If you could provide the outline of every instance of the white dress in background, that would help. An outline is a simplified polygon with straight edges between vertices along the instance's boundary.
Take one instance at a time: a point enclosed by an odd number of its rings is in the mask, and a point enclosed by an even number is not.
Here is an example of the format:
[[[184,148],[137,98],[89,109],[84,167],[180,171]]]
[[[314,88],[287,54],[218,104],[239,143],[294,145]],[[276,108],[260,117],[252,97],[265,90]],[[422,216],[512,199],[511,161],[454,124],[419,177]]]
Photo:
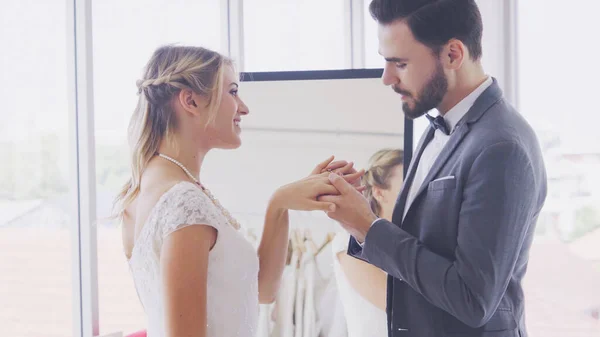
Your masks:
[[[330,242],[315,258],[315,267],[316,272],[315,277],[315,309],[317,316],[317,322],[320,334],[319,337],[347,337],[347,331],[346,320],[344,314],[342,301],[341,301],[335,275],[333,269],[332,246]]]
[[[213,227],[218,231],[217,240],[209,255],[207,286],[207,337],[255,337],[257,326],[259,308],[258,299],[258,272],[259,264],[257,254],[251,244],[231,225],[223,214],[195,184],[188,182],[180,182],[164,193],[152,210],[135,243],[129,264],[139,297],[147,316],[147,337],[164,337],[164,310],[160,272],[160,254],[164,239],[173,232],[190,225],[205,224]]]
[[[373,337],[388,337],[386,313],[361,296],[351,285],[347,277],[343,271],[337,257],[337,253],[347,251],[350,236],[345,231],[337,233],[332,243],[332,250],[334,257],[334,269],[340,297],[343,304],[347,325],[348,337],[362,337],[366,336]]]
[[[325,247],[319,254],[315,255],[315,248],[306,243],[304,252],[300,253],[300,249],[293,249],[289,265],[285,266],[282,281],[275,304],[275,318],[272,329],[268,326],[262,329],[258,337],[347,337],[342,305],[337,290],[337,285],[333,274],[330,246]],[[272,331],[270,334],[264,331]]]
[[[295,330],[294,323],[294,317],[296,290],[298,273],[297,267],[299,259],[298,252],[294,251],[291,257],[291,261],[290,265],[285,266],[279,291],[278,292],[275,306],[276,310],[274,326],[271,337],[294,337]],[[258,336],[259,337],[267,337],[268,335]]]

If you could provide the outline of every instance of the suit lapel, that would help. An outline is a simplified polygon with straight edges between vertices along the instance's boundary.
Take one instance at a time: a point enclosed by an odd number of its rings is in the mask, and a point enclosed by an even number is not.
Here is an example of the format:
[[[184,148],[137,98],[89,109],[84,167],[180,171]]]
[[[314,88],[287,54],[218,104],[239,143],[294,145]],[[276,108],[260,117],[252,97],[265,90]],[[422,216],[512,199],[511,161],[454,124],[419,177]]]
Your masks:
[[[474,123],[493,105],[497,102],[502,99],[502,92],[495,78],[493,78],[493,83],[480,96],[461,121],[456,125],[455,130],[429,172],[425,178],[414,199],[412,205],[414,205],[416,200],[445,164],[470,130],[470,125]],[[404,211],[409,190],[410,190],[418,164],[425,147],[432,140],[435,130],[429,126],[428,131],[421,139],[417,149],[416,154],[412,159],[400,193],[397,199],[393,213],[392,222],[399,225],[402,224],[404,217]]]
[[[438,173],[448,160],[451,156],[457,147],[469,131],[468,125],[464,124],[462,125],[458,125],[446,144],[435,161],[433,165],[428,173],[424,179],[422,184],[416,194],[413,200],[413,203],[419,196],[427,187],[428,185]]]
[[[470,125],[474,124],[477,120],[483,116],[487,110],[502,98],[502,92],[497,83],[496,79],[493,79],[493,83],[481,94],[463,118],[456,126],[454,131],[451,135],[449,140],[440,153],[416,194],[411,205],[413,205],[421,193],[426,189],[428,185],[436,176],[450,158],[458,146],[470,130]]]
[[[432,139],[435,131],[433,128],[429,127],[427,132],[421,139],[417,148],[416,155],[412,157],[407,176],[403,185],[400,193],[397,199],[394,209],[392,219],[393,223],[397,224],[401,224],[403,219],[404,210],[406,203],[407,198],[410,187],[414,178],[417,166],[423,152],[426,146]]]

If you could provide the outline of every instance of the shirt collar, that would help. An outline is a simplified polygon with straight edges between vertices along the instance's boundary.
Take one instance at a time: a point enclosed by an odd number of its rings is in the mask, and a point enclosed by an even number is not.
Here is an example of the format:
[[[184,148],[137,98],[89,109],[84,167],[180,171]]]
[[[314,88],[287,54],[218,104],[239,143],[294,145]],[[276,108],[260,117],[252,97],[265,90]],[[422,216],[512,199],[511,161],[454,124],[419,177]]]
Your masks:
[[[468,95],[446,113],[443,117],[447,124],[450,130],[450,133],[452,133],[457,124],[466,114],[473,105],[477,99],[493,82],[492,76],[488,76],[484,82]]]

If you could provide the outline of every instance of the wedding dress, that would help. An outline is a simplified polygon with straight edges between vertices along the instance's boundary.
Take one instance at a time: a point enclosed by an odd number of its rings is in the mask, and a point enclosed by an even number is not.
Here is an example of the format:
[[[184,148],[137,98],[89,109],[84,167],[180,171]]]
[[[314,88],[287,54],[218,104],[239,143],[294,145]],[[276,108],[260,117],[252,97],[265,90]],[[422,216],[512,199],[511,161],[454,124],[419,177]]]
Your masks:
[[[147,337],[164,337],[164,306],[161,292],[160,255],[163,242],[168,235],[187,226],[200,224],[212,226],[218,231],[216,242],[209,254],[207,277],[207,337],[254,337],[257,329],[259,308],[258,299],[258,270],[259,264],[257,254],[252,245],[230,223],[220,210],[198,186],[189,182],[180,182],[163,194],[152,210],[135,243],[129,262],[130,268],[140,300],[147,316]]]
[[[334,270],[343,306],[346,319],[348,335],[350,337],[360,337],[364,336],[377,337],[383,337],[388,336],[387,327],[386,313],[364,298],[352,287],[348,278],[342,269],[341,265],[336,255],[340,252],[346,252],[350,236],[345,232],[339,232],[334,239],[332,243],[332,249],[334,264]]]

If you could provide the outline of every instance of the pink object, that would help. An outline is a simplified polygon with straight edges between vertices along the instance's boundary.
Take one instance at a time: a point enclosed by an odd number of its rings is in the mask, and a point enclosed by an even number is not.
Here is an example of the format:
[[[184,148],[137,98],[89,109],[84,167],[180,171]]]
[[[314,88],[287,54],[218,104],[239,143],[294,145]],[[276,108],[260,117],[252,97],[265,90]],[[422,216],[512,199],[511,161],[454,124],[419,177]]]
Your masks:
[[[147,330],[141,330],[125,336],[126,337],[145,337],[147,336],[146,331]]]

